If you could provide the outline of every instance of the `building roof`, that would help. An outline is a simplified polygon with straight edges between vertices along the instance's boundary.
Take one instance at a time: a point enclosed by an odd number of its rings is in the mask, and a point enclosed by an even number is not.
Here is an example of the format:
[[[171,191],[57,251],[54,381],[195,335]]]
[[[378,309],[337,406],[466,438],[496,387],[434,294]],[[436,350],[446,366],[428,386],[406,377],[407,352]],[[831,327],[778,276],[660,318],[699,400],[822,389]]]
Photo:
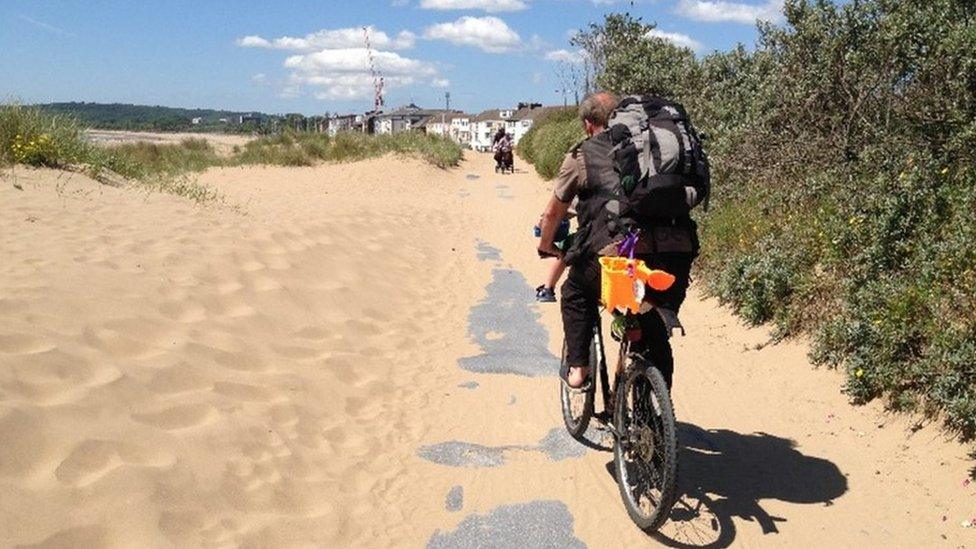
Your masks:
[[[498,108],[490,109],[482,112],[472,118],[471,122],[496,121],[503,121],[506,120],[499,115],[500,111],[508,110],[509,109]]]
[[[449,111],[451,112],[440,111],[442,112],[431,116],[424,122],[425,125],[431,123],[439,123],[443,122],[448,124],[455,120],[462,119],[471,119],[473,115],[458,111]]]
[[[573,107],[549,106],[538,106],[534,107],[524,106],[514,113],[514,114],[510,120],[536,120],[551,113],[559,112],[559,111],[571,109]]]
[[[400,116],[421,117],[426,117],[438,115],[445,113],[450,113],[455,111],[447,111],[443,109],[424,109],[412,103],[408,105],[399,107],[389,112],[381,113],[377,115],[377,118],[387,118]]]

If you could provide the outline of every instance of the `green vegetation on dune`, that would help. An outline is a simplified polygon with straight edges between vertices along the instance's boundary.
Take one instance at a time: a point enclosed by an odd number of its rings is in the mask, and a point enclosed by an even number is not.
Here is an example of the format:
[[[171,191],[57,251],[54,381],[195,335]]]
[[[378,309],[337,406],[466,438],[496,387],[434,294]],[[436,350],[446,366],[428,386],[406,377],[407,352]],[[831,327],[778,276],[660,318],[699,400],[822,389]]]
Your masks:
[[[703,250],[697,268],[708,289],[752,323],[774,322],[780,337],[806,331],[812,335],[814,361],[847,371],[846,392],[859,403],[883,396],[893,409],[919,411],[944,419],[948,427],[965,436],[976,435],[976,212],[976,6],[963,0],[856,0],[839,6],[827,1],[786,0],[784,26],[763,25],[755,52],[743,48],[701,56],[647,35],[650,26],[628,16],[613,15],[575,39],[591,53],[601,87],[618,92],[647,92],[672,97],[685,104],[706,141],[713,168],[712,210],[701,216]],[[552,173],[559,155],[542,156],[538,137],[528,149],[541,174]],[[550,121],[532,130],[543,136]]]
[[[0,105],[0,165],[25,164],[36,166],[57,166],[78,163],[98,163],[101,158],[98,150],[84,139],[83,130],[73,118],[57,115],[48,115],[36,109],[13,105]]]
[[[538,120],[522,138],[517,148],[517,152],[522,159],[534,165],[538,174],[546,180],[553,178],[557,173],[566,151],[585,137],[577,111],[574,107],[563,110],[558,110]]]
[[[18,164],[59,168],[80,166],[93,175],[110,170],[150,188],[177,193],[199,201],[212,199],[214,195],[188,179],[187,175],[213,167],[245,165],[309,166],[322,162],[355,161],[391,153],[416,156],[440,168],[457,166],[463,157],[460,147],[450,139],[413,132],[374,136],[355,133],[341,134],[331,137],[323,134],[287,132],[250,141],[242,147],[236,147],[232,156],[220,156],[204,138],[187,138],[178,143],[166,144],[139,142],[110,146],[97,146],[85,139],[83,128],[73,118],[50,114],[36,108],[16,105],[0,105],[0,166]]]
[[[355,161],[391,153],[417,156],[440,168],[457,166],[462,158],[462,149],[449,138],[415,132],[379,135],[368,135],[360,133],[340,133],[333,137],[320,134],[299,134],[286,132],[280,135],[261,138],[248,142],[229,162],[233,164],[261,164],[295,166],[309,166],[321,161],[340,162]]]

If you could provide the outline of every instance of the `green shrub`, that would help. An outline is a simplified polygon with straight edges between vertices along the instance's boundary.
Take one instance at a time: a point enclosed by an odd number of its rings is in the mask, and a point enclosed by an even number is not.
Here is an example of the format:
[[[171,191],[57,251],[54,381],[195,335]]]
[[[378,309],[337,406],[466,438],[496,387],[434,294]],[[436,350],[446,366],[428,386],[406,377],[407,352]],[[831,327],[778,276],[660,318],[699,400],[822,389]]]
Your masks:
[[[108,151],[113,159],[109,161],[110,167],[114,166],[115,171],[132,178],[141,178],[163,174],[176,175],[191,172],[199,172],[222,163],[222,159],[218,156],[209,142],[201,138],[187,138],[176,144],[161,144],[146,142],[127,143],[110,147]]]
[[[20,164],[55,167],[85,161],[93,155],[93,148],[84,138],[83,131],[75,121],[67,117],[47,115],[35,108],[25,107],[16,104],[0,105],[0,164]]]
[[[976,245],[976,108],[976,8],[962,0],[856,0],[838,5],[827,1],[786,0],[783,26],[761,25],[758,47],[699,56],[647,36],[652,26],[626,15],[613,15],[580,35],[575,42],[588,48],[599,86],[614,92],[663,94],[684,103],[706,140],[713,174],[712,209],[700,219],[703,247],[697,268],[708,289],[750,322],[774,322],[781,336],[804,330],[812,332],[812,359],[847,372],[846,391],[856,403],[883,396],[894,410],[915,410],[945,418],[946,425],[965,436],[976,435]],[[542,165],[541,126],[523,154]]]
[[[557,111],[535,122],[532,127],[520,140],[517,150],[519,156],[527,162],[533,164],[537,172],[542,178],[547,180],[552,179],[556,175],[565,155],[570,148],[586,137],[576,109],[572,108]]]

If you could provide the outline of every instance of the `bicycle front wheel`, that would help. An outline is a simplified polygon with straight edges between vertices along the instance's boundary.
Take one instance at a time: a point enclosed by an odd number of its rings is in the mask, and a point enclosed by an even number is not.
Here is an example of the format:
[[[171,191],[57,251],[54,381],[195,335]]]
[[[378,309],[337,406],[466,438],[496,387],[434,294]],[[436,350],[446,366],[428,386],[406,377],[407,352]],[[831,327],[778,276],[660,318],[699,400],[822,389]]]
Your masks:
[[[667,519],[676,497],[677,471],[677,446],[676,423],[669,392],[663,377],[658,369],[638,358],[630,358],[638,362],[619,378],[615,394],[614,423],[618,434],[614,446],[614,467],[620,493],[628,513],[636,525],[646,532],[656,531]]]

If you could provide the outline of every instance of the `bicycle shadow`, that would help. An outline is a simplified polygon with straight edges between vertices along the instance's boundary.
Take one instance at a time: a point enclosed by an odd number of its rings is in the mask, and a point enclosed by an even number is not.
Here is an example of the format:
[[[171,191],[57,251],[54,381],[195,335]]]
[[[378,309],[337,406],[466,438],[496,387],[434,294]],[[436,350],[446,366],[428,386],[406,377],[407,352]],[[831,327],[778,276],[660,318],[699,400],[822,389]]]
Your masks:
[[[765,433],[744,434],[724,429],[706,430],[691,424],[678,422],[679,456],[679,497],[666,524],[651,537],[666,546],[678,548],[728,548],[737,537],[733,517],[756,523],[765,535],[778,533],[777,522],[787,522],[787,518],[770,515],[759,502],[772,499],[793,503],[832,505],[833,500],[848,492],[847,479],[836,465],[828,460],[805,455],[796,450],[794,441]]]

